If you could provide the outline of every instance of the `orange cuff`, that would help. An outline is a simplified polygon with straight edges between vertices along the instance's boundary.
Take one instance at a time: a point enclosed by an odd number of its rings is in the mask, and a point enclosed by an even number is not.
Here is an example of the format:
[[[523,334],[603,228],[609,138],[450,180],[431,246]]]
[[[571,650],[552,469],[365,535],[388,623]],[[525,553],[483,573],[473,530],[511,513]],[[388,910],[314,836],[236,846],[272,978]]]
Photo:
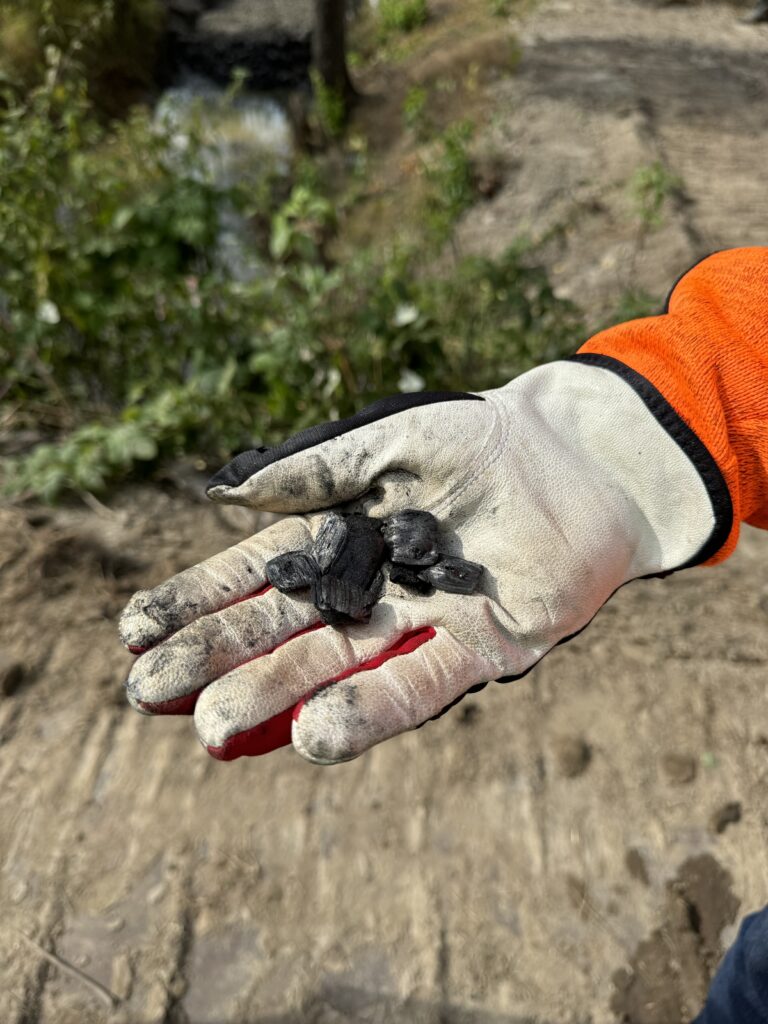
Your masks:
[[[615,370],[636,387],[649,407],[697,465],[712,498],[717,523],[711,542],[696,561],[709,566],[723,561],[735,550],[741,522],[768,529],[768,246],[724,250],[707,257],[682,276],[671,291],[663,314],[622,324],[599,333],[579,349],[573,360],[594,362]]]

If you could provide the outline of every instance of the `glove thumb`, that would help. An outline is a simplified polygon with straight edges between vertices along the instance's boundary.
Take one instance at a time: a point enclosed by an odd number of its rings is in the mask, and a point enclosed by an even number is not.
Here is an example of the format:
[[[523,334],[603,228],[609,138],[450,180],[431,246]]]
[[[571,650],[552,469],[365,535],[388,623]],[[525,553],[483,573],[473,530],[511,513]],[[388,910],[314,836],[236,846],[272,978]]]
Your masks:
[[[304,513],[355,500],[376,487],[377,512],[404,502],[423,502],[424,498],[423,467],[430,466],[430,477],[455,474],[455,450],[441,427],[442,416],[422,418],[419,407],[447,403],[460,403],[470,417],[482,397],[462,392],[428,392],[392,396],[374,403],[348,419],[313,426],[293,436],[277,447],[255,449],[239,454],[210,480],[206,492],[212,500],[281,513]]]

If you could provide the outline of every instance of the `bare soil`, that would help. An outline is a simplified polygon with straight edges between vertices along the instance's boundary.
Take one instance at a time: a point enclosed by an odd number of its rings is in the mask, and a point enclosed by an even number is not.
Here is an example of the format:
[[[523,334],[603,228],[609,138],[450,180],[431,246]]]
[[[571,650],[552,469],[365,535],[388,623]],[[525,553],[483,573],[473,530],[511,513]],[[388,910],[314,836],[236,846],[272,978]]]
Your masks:
[[[287,748],[261,759],[216,763],[198,746],[188,718],[143,719],[127,708],[121,687],[131,660],[116,641],[116,617],[131,593],[240,539],[259,525],[253,514],[205,505],[196,480],[189,488],[133,487],[108,500],[109,508],[2,509],[0,518],[0,1022],[11,1024],[581,1024],[681,1024],[698,1012],[712,972],[743,915],[768,903],[768,767],[766,534],[746,528],[736,554],[723,566],[625,586],[576,640],[557,648],[525,679],[471,696],[445,717],[340,767],[312,767]],[[498,25],[523,44],[516,71],[494,81],[483,143],[496,153],[504,173],[500,190],[464,217],[459,242],[468,251],[494,251],[524,228],[538,234],[567,220],[549,251],[558,288],[589,304],[597,321],[630,285],[660,294],[704,250],[768,239],[764,162],[768,133],[767,27],[741,25],[733,7],[646,7],[619,0],[550,1]],[[625,187],[636,167],[659,159],[684,182],[658,229],[639,234]],[[46,961],[19,931],[110,989],[120,1002],[113,1011],[84,983]]]

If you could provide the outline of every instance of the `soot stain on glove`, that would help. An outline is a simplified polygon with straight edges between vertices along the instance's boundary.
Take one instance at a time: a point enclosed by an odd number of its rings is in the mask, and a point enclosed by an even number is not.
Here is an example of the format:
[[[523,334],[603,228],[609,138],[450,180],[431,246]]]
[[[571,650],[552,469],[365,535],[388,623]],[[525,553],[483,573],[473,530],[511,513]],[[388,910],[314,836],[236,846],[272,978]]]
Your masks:
[[[470,594],[475,591],[484,572],[483,566],[467,560],[441,554],[439,547],[439,523],[431,513],[414,509],[405,509],[383,520],[358,513],[330,512],[324,520],[311,547],[304,551],[291,551],[267,562],[266,571],[270,583],[283,593],[292,593],[309,588],[310,598],[327,625],[340,625],[351,622],[367,622],[374,606],[380,599],[384,584],[383,566],[388,563],[390,580],[425,597],[436,589],[457,594]]]

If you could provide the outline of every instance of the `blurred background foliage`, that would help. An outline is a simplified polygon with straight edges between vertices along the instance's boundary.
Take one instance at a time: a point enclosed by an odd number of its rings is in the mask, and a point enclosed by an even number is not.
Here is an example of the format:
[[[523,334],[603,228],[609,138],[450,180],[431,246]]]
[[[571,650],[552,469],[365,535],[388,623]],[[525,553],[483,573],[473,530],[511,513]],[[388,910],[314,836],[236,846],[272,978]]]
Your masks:
[[[538,363],[572,352],[583,335],[582,319],[573,304],[557,298],[529,246],[521,241],[495,260],[463,257],[449,243],[457,218],[477,198],[467,122],[427,130],[423,97],[410,100],[405,119],[431,133],[417,243],[388,240],[334,259],[330,255],[347,199],[324,181],[322,154],[297,157],[288,168],[261,161],[233,178],[216,172],[202,119],[164,120],[104,84],[141,67],[132,46],[159,38],[161,15],[152,0],[136,0],[117,9],[92,0],[52,0],[20,10],[4,4],[0,50],[0,395],[2,428],[21,440],[3,467],[6,494],[51,500],[68,491],[97,493],[124,477],[190,453],[212,467],[242,448],[274,442],[314,421],[345,416],[385,393],[425,389],[483,389],[500,385]],[[420,4],[384,4],[382,15],[404,29],[419,17]],[[234,263],[222,239],[236,223],[237,257]],[[120,118],[106,115],[117,94],[123,106]],[[242,81],[220,99],[233,105]]]
[[[89,95],[99,112],[113,116],[121,114],[133,103],[147,98],[153,92],[156,64],[166,19],[166,9],[156,0],[22,0],[0,0],[0,82],[23,93],[41,83],[47,71],[46,48],[52,46],[77,55],[89,90]]]

